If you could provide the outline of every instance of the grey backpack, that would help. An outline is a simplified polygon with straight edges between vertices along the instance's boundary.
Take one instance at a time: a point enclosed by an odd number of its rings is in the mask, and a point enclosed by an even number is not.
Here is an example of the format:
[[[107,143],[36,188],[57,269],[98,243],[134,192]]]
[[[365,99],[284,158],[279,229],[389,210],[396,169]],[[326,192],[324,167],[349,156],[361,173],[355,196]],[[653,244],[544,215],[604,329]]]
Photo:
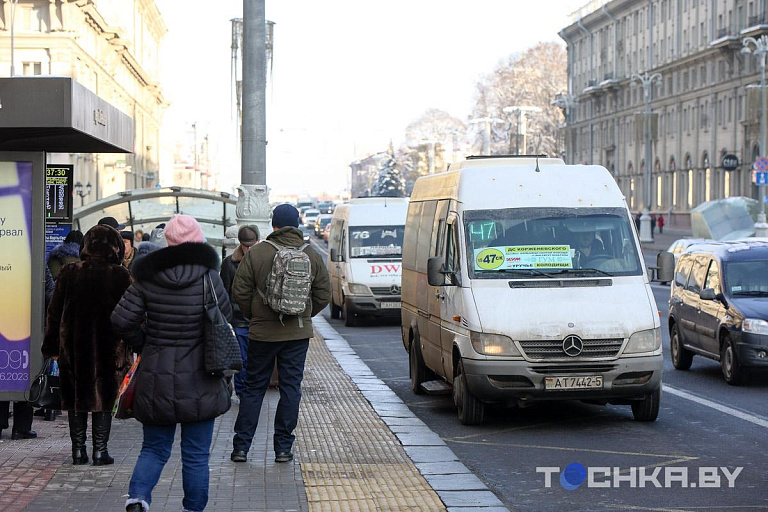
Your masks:
[[[281,246],[269,240],[264,241],[273,246],[276,250],[271,271],[267,278],[266,293],[256,287],[265,304],[279,314],[281,323],[284,315],[297,316],[300,329],[304,326],[302,316],[310,299],[312,280],[312,272],[310,258],[304,251],[308,244],[304,244],[297,248]]]

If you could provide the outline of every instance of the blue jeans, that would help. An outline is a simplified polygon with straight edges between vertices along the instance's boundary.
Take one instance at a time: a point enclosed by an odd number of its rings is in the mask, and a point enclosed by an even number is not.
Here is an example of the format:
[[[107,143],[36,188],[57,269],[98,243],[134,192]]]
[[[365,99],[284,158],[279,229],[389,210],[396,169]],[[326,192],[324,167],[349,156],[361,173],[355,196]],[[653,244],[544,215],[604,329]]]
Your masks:
[[[233,329],[236,335],[240,348],[241,355],[243,362],[243,370],[234,375],[234,386],[236,395],[240,396],[245,388],[247,361],[247,355],[249,343],[248,335],[249,331],[248,327],[234,327]]]
[[[309,343],[308,339],[281,342],[267,342],[250,340],[249,345],[246,384],[241,397],[238,416],[234,428],[233,449],[247,452],[251,445],[258,423],[263,399],[269,384],[269,380],[277,360],[280,397],[275,414],[273,443],[275,452],[290,452],[295,438],[293,432],[297,425],[305,361]]]
[[[181,424],[181,451],[184,498],[182,504],[185,510],[194,511],[204,511],[208,501],[209,479],[209,455],[215,419],[198,422]],[[142,449],[133,472],[129,486],[129,502],[144,501],[151,504],[151,493],[158,481],[164,466],[170,457],[175,435],[176,424],[171,425],[144,425]]]

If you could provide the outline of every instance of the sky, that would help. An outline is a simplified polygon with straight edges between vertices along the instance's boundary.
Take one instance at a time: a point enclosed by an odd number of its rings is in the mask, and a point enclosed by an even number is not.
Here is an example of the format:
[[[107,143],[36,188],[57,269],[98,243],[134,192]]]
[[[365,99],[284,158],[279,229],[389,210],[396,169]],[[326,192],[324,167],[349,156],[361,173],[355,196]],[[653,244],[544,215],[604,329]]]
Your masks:
[[[586,4],[588,0],[384,0],[266,0],[266,19],[275,22],[274,58],[267,91],[267,184],[274,195],[307,195],[336,194],[348,186],[350,162],[387,149],[391,140],[397,148],[404,140],[405,128],[428,109],[438,108],[466,121],[473,105],[476,82],[505,58],[544,41],[564,42],[556,34],[568,25],[568,15]],[[198,141],[208,134],[211,158],[220,173],[221,189],[229,191],[240,181],[240,165],[231,95],[231,18],[242,17],[243,0],[200,1],[156,0],[168,30],[161,54],[161,88],[170,105],[165,115],[162,138],[167,143],[190,136],[192,123],[196,123]]]

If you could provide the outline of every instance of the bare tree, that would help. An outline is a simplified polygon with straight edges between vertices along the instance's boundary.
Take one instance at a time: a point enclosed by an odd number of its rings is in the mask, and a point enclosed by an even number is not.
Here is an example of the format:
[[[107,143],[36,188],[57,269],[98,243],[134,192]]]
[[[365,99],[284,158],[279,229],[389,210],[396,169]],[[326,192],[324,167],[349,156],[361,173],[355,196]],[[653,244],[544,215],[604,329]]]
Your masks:
[[[506,119],[507,123],[494,125],[492,132],[491,152],[496,154],[513,153],[522,142],[517,136],[519,116],[503,111],[505,107],[532,106],[542,108],[540,113],[520,114],[527,115],[527,134],[525,147],[519,153],[558,155],[557,130],[564,120],[561,109],[550,104],[556,95],[567,89],[567,58],[565,49],[555,42],[542,42],[520,54],[514,54],[500,62],[494,71],[478,82],[472,117],[492,117]],[[476,152],[482,145],[482,132],[478,131],[474,143]]]
[[[428,141],[431,142],[452,143],[456,137],[462,137],[466,130],[466,126],[464,122],[444,111],[437,109],[428,109],[421,117],[409,124],[406,128],[406,144],[413,147]]]

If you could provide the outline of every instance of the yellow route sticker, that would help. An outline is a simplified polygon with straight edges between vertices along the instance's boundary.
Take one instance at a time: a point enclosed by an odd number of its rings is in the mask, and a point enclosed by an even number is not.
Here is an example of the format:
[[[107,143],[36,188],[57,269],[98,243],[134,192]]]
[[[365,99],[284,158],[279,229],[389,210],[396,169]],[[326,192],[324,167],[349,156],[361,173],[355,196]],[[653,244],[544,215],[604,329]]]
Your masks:
[[[491,270],[499,268],[504,263],[505,259],[504,255],[500,250],[493,248],[487,248],[478,253],[476,257],[476,267],[483,270]]]

